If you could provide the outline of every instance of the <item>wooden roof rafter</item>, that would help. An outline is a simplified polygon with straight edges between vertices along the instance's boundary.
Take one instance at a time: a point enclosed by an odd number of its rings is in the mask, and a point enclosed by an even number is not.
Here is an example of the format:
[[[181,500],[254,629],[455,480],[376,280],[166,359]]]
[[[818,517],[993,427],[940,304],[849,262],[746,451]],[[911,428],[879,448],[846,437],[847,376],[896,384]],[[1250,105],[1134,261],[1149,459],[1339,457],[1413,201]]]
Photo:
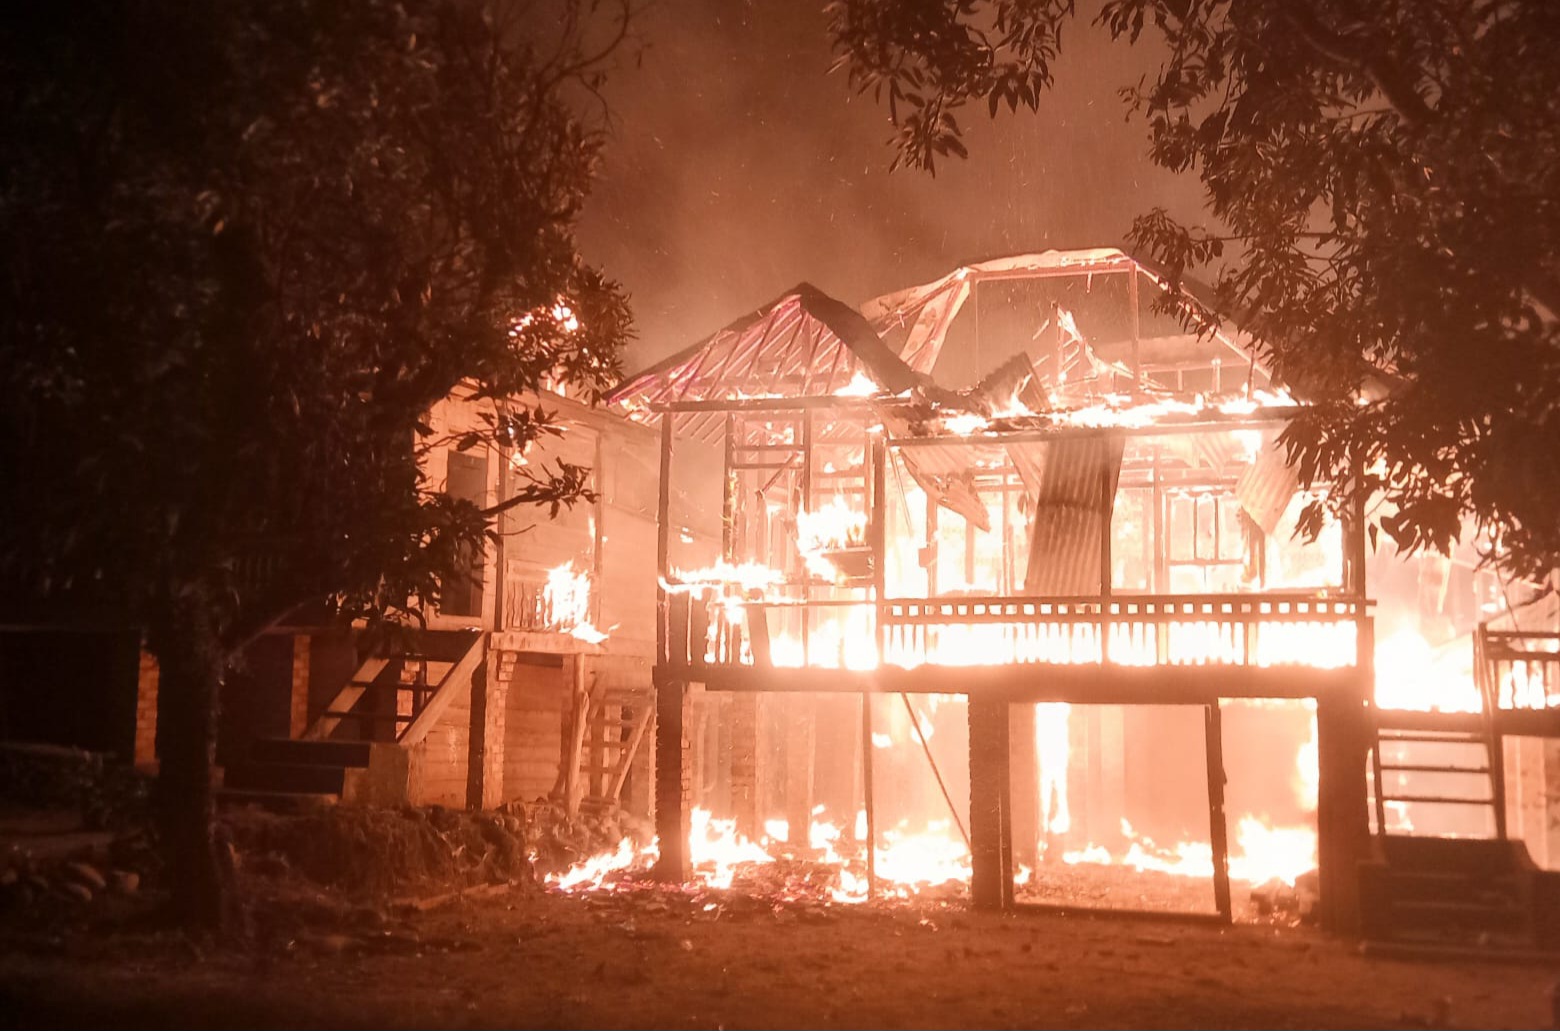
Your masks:
[[[919,373],[930,375],[953,322],[979,282],[1025,280],[1118,274],[1141,276],[1153,287],[1164,290],[1169,288],[1161,274],[1115,247],[1074,250],[1055,250],[997,258],[961,266],[937,280],[877,297],[862,304],[861,311],[873,328],[886,339],[893,331],[903,331],[904,339],[898,350],[904,361]],[[1209,335],[1239,359],[1267,376],[1269,371],[1256,359],[1251,342],[1217,324],[1209,328]]]
[[[899,394],[925,382],[898,358],[857,311],[804,282],[775,300],[620,384],[608,394],[605,401],[627,409],[636,418],[653,419],[657,410],[678,402],[731,400],[768,397],[830,396],[861,372],[887,393]],[[700,419],[682,431],[702,436],[708,428]]]

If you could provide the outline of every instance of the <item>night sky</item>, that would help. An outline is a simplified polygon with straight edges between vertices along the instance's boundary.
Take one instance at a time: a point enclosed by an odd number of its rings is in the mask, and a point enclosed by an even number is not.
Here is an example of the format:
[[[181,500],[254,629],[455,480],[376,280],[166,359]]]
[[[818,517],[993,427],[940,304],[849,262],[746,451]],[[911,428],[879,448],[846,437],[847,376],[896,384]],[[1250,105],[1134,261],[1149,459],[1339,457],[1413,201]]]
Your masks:
[[[937,277],[964,261],[1022,251],[1121,244],[1134,214],[1162,204],[1183,217],[1196,217],[1198,183],[1153,167],[1147,159],[1146,126],[1128,120],[1117,90],[1154,70],[1155,57],[1148,45],[1115,44],[1084,15],[1068,28],[1053,90],[1038,112],[1001,113],[993,123],[980,106],[963,113],[971,159],[940,164],[935,178],[906,168],[891,173],[887,111],[851,91],[843,71],[829,74],[832,56],[821,0],[667,0],[641,16],[642,65],[627,61],[606,90],[616,121],[600,180],[586,209],[580,240],[584,255],[624,283],[634,304],[639,334],[624,363],[631,371],[694,341],[805,279],[850,303]]]

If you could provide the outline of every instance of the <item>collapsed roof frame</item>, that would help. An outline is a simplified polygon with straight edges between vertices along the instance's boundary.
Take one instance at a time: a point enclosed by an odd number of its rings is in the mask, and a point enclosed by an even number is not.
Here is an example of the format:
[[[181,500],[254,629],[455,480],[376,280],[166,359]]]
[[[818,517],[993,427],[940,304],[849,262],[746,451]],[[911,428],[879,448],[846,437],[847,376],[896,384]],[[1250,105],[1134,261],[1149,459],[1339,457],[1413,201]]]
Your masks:
[[[1131,366],[1135,381],[1142,383],[1139,278],[1146,279],[1153,288],[1168,292],[1170,288],[1167,278],[1115,247],[1078,250],[1055,250],[997,258],[963,265],[935,281],[876,297],[861,306],[863,316],[884,339],[902,329],[905,337],[897,352],[911,369],[929,376],[937,362],[952,323],[980,283],[1116,275],[1128,275]],[[1238,333],[1233,335],[1217,324],[1204,324],[1198,313],[1187,311],[1189,317],[1200,324],[1200,329],[1247,364],[1259,369],[1250,338]]]
[[[978,397],[942,389],[931,377],[953,321],[980,282],[1126,275],[1128,279],[1131,367],[1126,372],[1139,393],[1148,386],[1140,355],[1139,278],[1146,278],[1155,289],[1169,290],[1167,282],[1156,272],[1116,248],[1021,254],[964,265],[932,282],[874,298],[856,311],[806,281],[703,339],[624,380],[604,398],[641,421],[652,421],[665,406],[702,401],[917,393],[944,406],[968,410],[981,407]],[[1205,334],[1256,371],[1260,368],[1248,339],[1211,324]],[[687,419],[679,433],[710,440],[719,431],[716,419]]]

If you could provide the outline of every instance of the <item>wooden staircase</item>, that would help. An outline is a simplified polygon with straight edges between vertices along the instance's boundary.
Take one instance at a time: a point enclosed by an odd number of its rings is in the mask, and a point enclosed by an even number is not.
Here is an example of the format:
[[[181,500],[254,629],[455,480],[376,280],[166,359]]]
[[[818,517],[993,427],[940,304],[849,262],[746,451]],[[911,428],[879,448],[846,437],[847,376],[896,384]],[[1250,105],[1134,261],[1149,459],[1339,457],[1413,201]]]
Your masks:
[[[571,816],[584,809],[604,809],[618,806],[627,777],[650,724],[654,709],[654,691],[650,688],[599,687],[586,681],[582,663],[575,660],[573,667],[571,702],[565,717],[566,750],[554,792]]]
[[[454,695],[445,687],[468,682],[485,655],[481,631],[422,631],[418,632],[403,650],[368,654],[352,677],[303,736],[304,740],[325,740],[345,736],[349,740],[414,742],[426,733],[426,724],[437,718]],[[343,734],[339,731],[344,722],[352,726]]]
[[[1384,834],[1376,839],[1374,860],[1361,865],[1362,929],[1366,938],[1427,943],[1476,943],[1487,946],[1560,948],[1560,875],[1537,869],[1521,842],[1492,839],[1417,837]]]
[[[1472,713],[1377,711],[1376,743],[1372,752],[1376,826],[1374,858],[1360,867],[1363,933],[1370,938],[1443,943],[1472,940],[1482,944],[1560,949],[1560,873],[1538,869],[1521,841],[1509,840],[1503,738],[1510,734],[1560,735],[1560,708],[1549,701],[1560,696],[1560,635],[1491,631],[1482,625],[1474,638],[1474,666],[1481,711]],[[1474,831],[1465,817],[1460,836],[1431,836],[1407,823],[1394,829],[1389,820],[1400,813],[1447,814],[1460,810],[1484,813],[1482,831]],[[1516,669],[1526,696],[1519,697],[1512,674]]]
[[[1374,795],[1378,833],[1389,833],[1394,813],[1412,806],[1418,809],[1462,808],[1486,813],[1484,833],[1503,840],[1506,836],[1505,794],[1501,746],[1490,719],[1483,713],[1456,713],[1377,710],[1376,746],[1373,750]]]
[[[328,741],[270,738],[252,741],[247,761],[226,767],[222,798],[225,802],[258,804],[277,809],[299,810],[334,804],[346,796],[355,794],[353,782],[371,765],[372,742]]]
[[[469,692],[472,676],[485,657],[485,635],[478,631],[420,631],[401,649],[375,652],[365,656],[348,682],[301,737],[261,739],[252,743],[247,761],[226,767],[223,802],[259,804],[278,809],[303,809],[342,801],[372,804],[398,804],[406,802],[408,750],[420,742],[461,691]]]

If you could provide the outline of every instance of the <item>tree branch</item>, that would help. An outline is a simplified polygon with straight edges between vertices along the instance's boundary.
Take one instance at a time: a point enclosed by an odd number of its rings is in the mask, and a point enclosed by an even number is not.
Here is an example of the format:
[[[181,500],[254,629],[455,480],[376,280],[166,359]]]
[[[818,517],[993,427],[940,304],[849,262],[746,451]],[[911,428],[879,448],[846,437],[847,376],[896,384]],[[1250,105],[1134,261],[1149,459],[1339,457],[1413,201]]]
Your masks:
[[[1379,47],[1365,45],[1360,39],[1330,29],[1322,24],[1315,12],[1305,0],[1293,0],[1281,6],[1282,16],[1295,28],[1302,39],[1321,55],[1363,71],[1372,81],[1397,114],[1411,124],[1423,125],[1435,121],[1436,113],[1417,92],[1407,75],[1384,55]]]

